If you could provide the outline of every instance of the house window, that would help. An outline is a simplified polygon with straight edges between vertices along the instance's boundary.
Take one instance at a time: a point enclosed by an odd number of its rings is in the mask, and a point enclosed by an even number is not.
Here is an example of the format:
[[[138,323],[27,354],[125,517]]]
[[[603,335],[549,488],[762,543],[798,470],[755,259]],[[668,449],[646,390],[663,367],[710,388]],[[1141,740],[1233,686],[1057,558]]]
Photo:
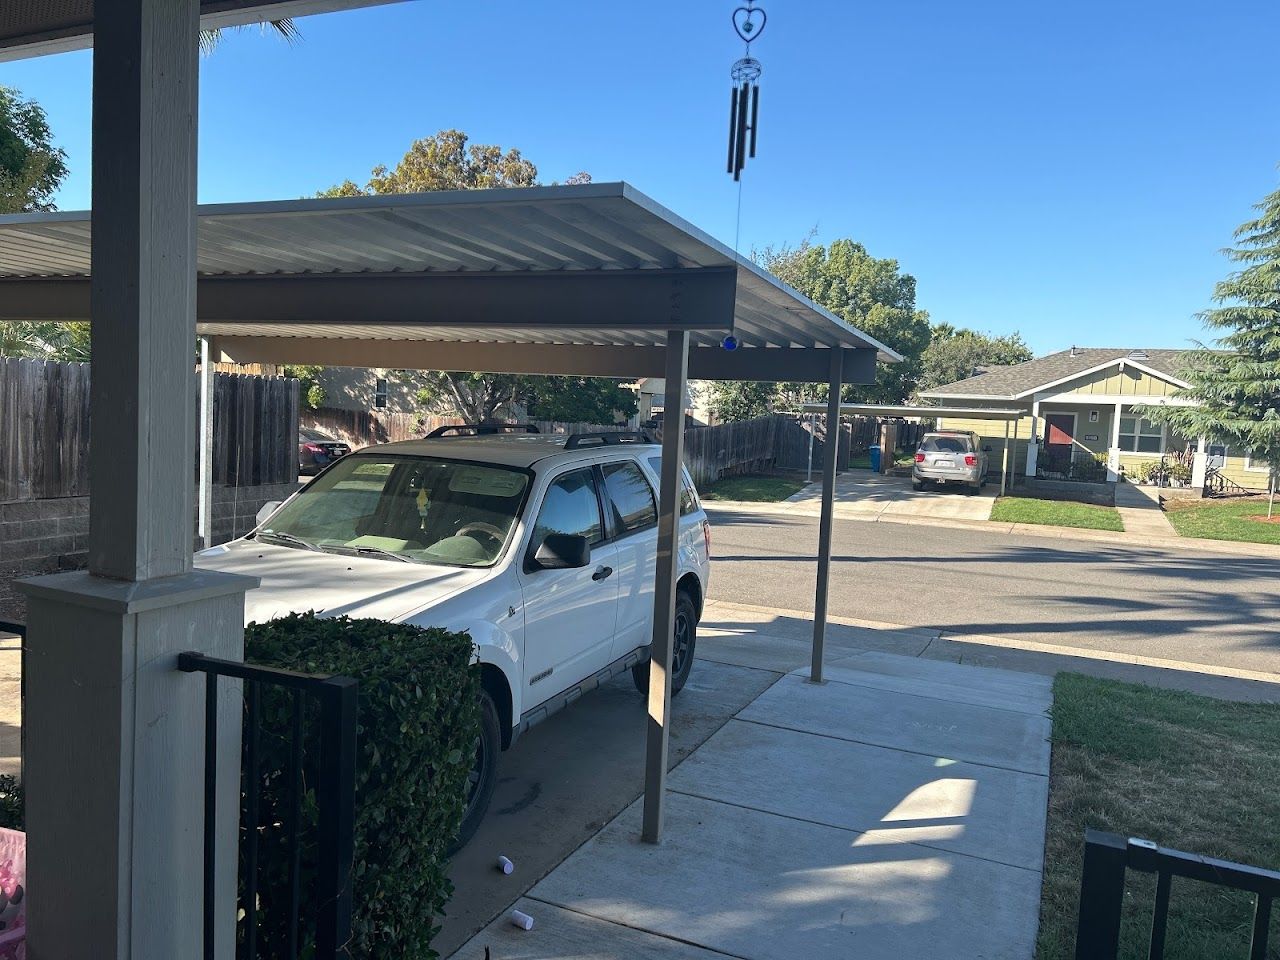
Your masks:
[[[384,378],[377,378],[375,387],[374,402],[375,408],[386,408],[388,400],[388,380]]]
[[[1135,452],[1160,453],[1162,449],[1162,436],[1161,427],[1144,418],[1126,416],[1120,418],[1119,447],[1122,451]]]
[[[1268,461],[1263,458],[1257,457],[1254,454],[1250,453],[1245,456],[1244,467],[1246,471],[1270,473],[1270,467]]]

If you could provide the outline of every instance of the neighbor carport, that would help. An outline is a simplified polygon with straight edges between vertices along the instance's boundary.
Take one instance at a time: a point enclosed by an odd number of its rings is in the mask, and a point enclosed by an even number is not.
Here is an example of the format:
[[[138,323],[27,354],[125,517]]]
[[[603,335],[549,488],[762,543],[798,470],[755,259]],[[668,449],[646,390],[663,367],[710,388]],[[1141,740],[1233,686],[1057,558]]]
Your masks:
[[[192,645],[239,657],[235,614],[186,610],[212,596],[241,597],[247,585],[190,570],[194,437],[189,343],[199,333],[214,356],[228,360],[513,373],[665,378],[667,409],[681,409],[688,379],[827,382],[829,428],[836,426],[841,385],[873,381],[876,363],[901,357],[816,305],[624,183],[228,205],[200,208],[193,261],[177,265],[155,258],[128,277],[89,274],[108,258],[91,239],[88,213],[0,216],[0,319],[95,320],[115,310],[108,337],[95,336],[90,571],[31,582],[28,791],[33,850],[39,855],[44,886],[64,917],[79,917],[79,895],[90,896],[84,860],[72,854],[123,815],[160,876],[180,873],[199,861],[196,837],[167,853],[140,811],[142,784],[159,781],[171,803],[199,805],[199,766],[187,758],[200,756],[199,693],[192,680],[162,665]],[[644,839],[656,843],[661,836],[670,706],[670,642],[675,600],[675,541],[684,429],[664,430],[643,826]],[[71,661],[86,655],[105,612],[119,656],[148,661],[144,713],[126,708],[124,688],[72,712],[65,709],[77,694]],[[135,762],[134,741],[152,737],[145,724],[169,715],[164,749],[149,741],[144,761],[167,769],[135,771],[124,794],[69,792],[96,732],[113,722],[118,729],[126,710],[122,741],[93,761],[111,772]],[[836,458],[834,443],[825,457],[811,679],[821,681]],[[170,197],[140,201],[153,215],[131,229],[155,243],[158,222],[191,217],[195,210]],[[148,894],[147,909],[191,909],[194,881]],[[134,859],[121,848],[88,871],[117,877]],[[140,909],[141,884],[120,892],[120,908]],[[30,926],[33,944],[49,933],[37,911]],[[155,356],[145,331],[169,344],[162,358]],[[162,610],[163,630],[136,616]],[[135,399],[121,417],[112,395]],[[58,944],[80,943],[64,932]]]
[[[988,420],[1004,423],[1004,442],[1002,452],[1000,495],[1006,494],[1008,473],[1010,433],[1010,427],[1026,415],[1025,410],[972,407],[938,406],[882,405],[844,403],[839,405],[839,415],[858,416],[881,418],[908,418],[935,419],[945,417]],[[831,413],[829,405],[807,404],[801,408],[808,413],[827,410],[829,425]],[[828,436],[839,435],[828,432]],[[1016,427],[1013,432],[1016,437]]]

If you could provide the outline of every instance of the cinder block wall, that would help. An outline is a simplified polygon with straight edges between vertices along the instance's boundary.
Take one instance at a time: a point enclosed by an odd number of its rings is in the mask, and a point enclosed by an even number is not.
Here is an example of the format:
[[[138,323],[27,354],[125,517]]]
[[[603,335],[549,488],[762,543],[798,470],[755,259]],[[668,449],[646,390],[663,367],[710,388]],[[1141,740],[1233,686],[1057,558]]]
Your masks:
[[[4,579],[83,567],[87,561],[89,496],[0,503],[0,579]],[[222,543],[248,532],[254,525],[257,512],[267,501],[287,499],[298,487],[298,483],[292,483],[239,487],[214,486],[213,521],[214,543]]]

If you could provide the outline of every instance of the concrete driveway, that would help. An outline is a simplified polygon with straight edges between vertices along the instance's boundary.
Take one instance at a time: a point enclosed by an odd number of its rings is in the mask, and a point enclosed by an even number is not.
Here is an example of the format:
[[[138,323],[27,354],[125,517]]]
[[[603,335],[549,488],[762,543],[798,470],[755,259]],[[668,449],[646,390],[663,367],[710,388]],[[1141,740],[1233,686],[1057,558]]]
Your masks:
[[[891,519],[898,516],[987,521],[999,489],[998,482],[989,482],[979,494],[973,494],[960,487],[938,487],[914,492],[909,477],[884,476],[863,470],[853,470],[837,476],[835,488],[836,515],[843,518],[856,519]],[[786,501],[808,512],[820,510],[821,494],[820,483],[810,484]]]

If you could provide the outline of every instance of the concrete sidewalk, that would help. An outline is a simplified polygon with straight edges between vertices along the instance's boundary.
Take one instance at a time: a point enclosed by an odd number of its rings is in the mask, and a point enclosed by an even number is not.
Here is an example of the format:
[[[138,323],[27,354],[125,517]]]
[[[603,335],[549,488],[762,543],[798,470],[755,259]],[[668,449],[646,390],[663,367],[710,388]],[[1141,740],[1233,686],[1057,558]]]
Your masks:
[[[1115,506],[1122,519],[1125,534],[1151,538],[1178,537],[1161,506],[1158,490],[1129,483],[1116,483],[1115,488]]]
[[[664,843],[655,847],[639,842],[641,802],[634,802],[515,904],[537,920],[533,931],[517,930],[503,914],[456,952],[455,960],[511,960],[560,957],[785,960],[801,957],[889,958],[939,956],[1032,957],[1036,935],[1048,785],[1050,680],[1046,677],[875,653],[833,653],[826,684],[812,686],[799,672],[785,676],[750,703],[675,769],[670,779]]]

